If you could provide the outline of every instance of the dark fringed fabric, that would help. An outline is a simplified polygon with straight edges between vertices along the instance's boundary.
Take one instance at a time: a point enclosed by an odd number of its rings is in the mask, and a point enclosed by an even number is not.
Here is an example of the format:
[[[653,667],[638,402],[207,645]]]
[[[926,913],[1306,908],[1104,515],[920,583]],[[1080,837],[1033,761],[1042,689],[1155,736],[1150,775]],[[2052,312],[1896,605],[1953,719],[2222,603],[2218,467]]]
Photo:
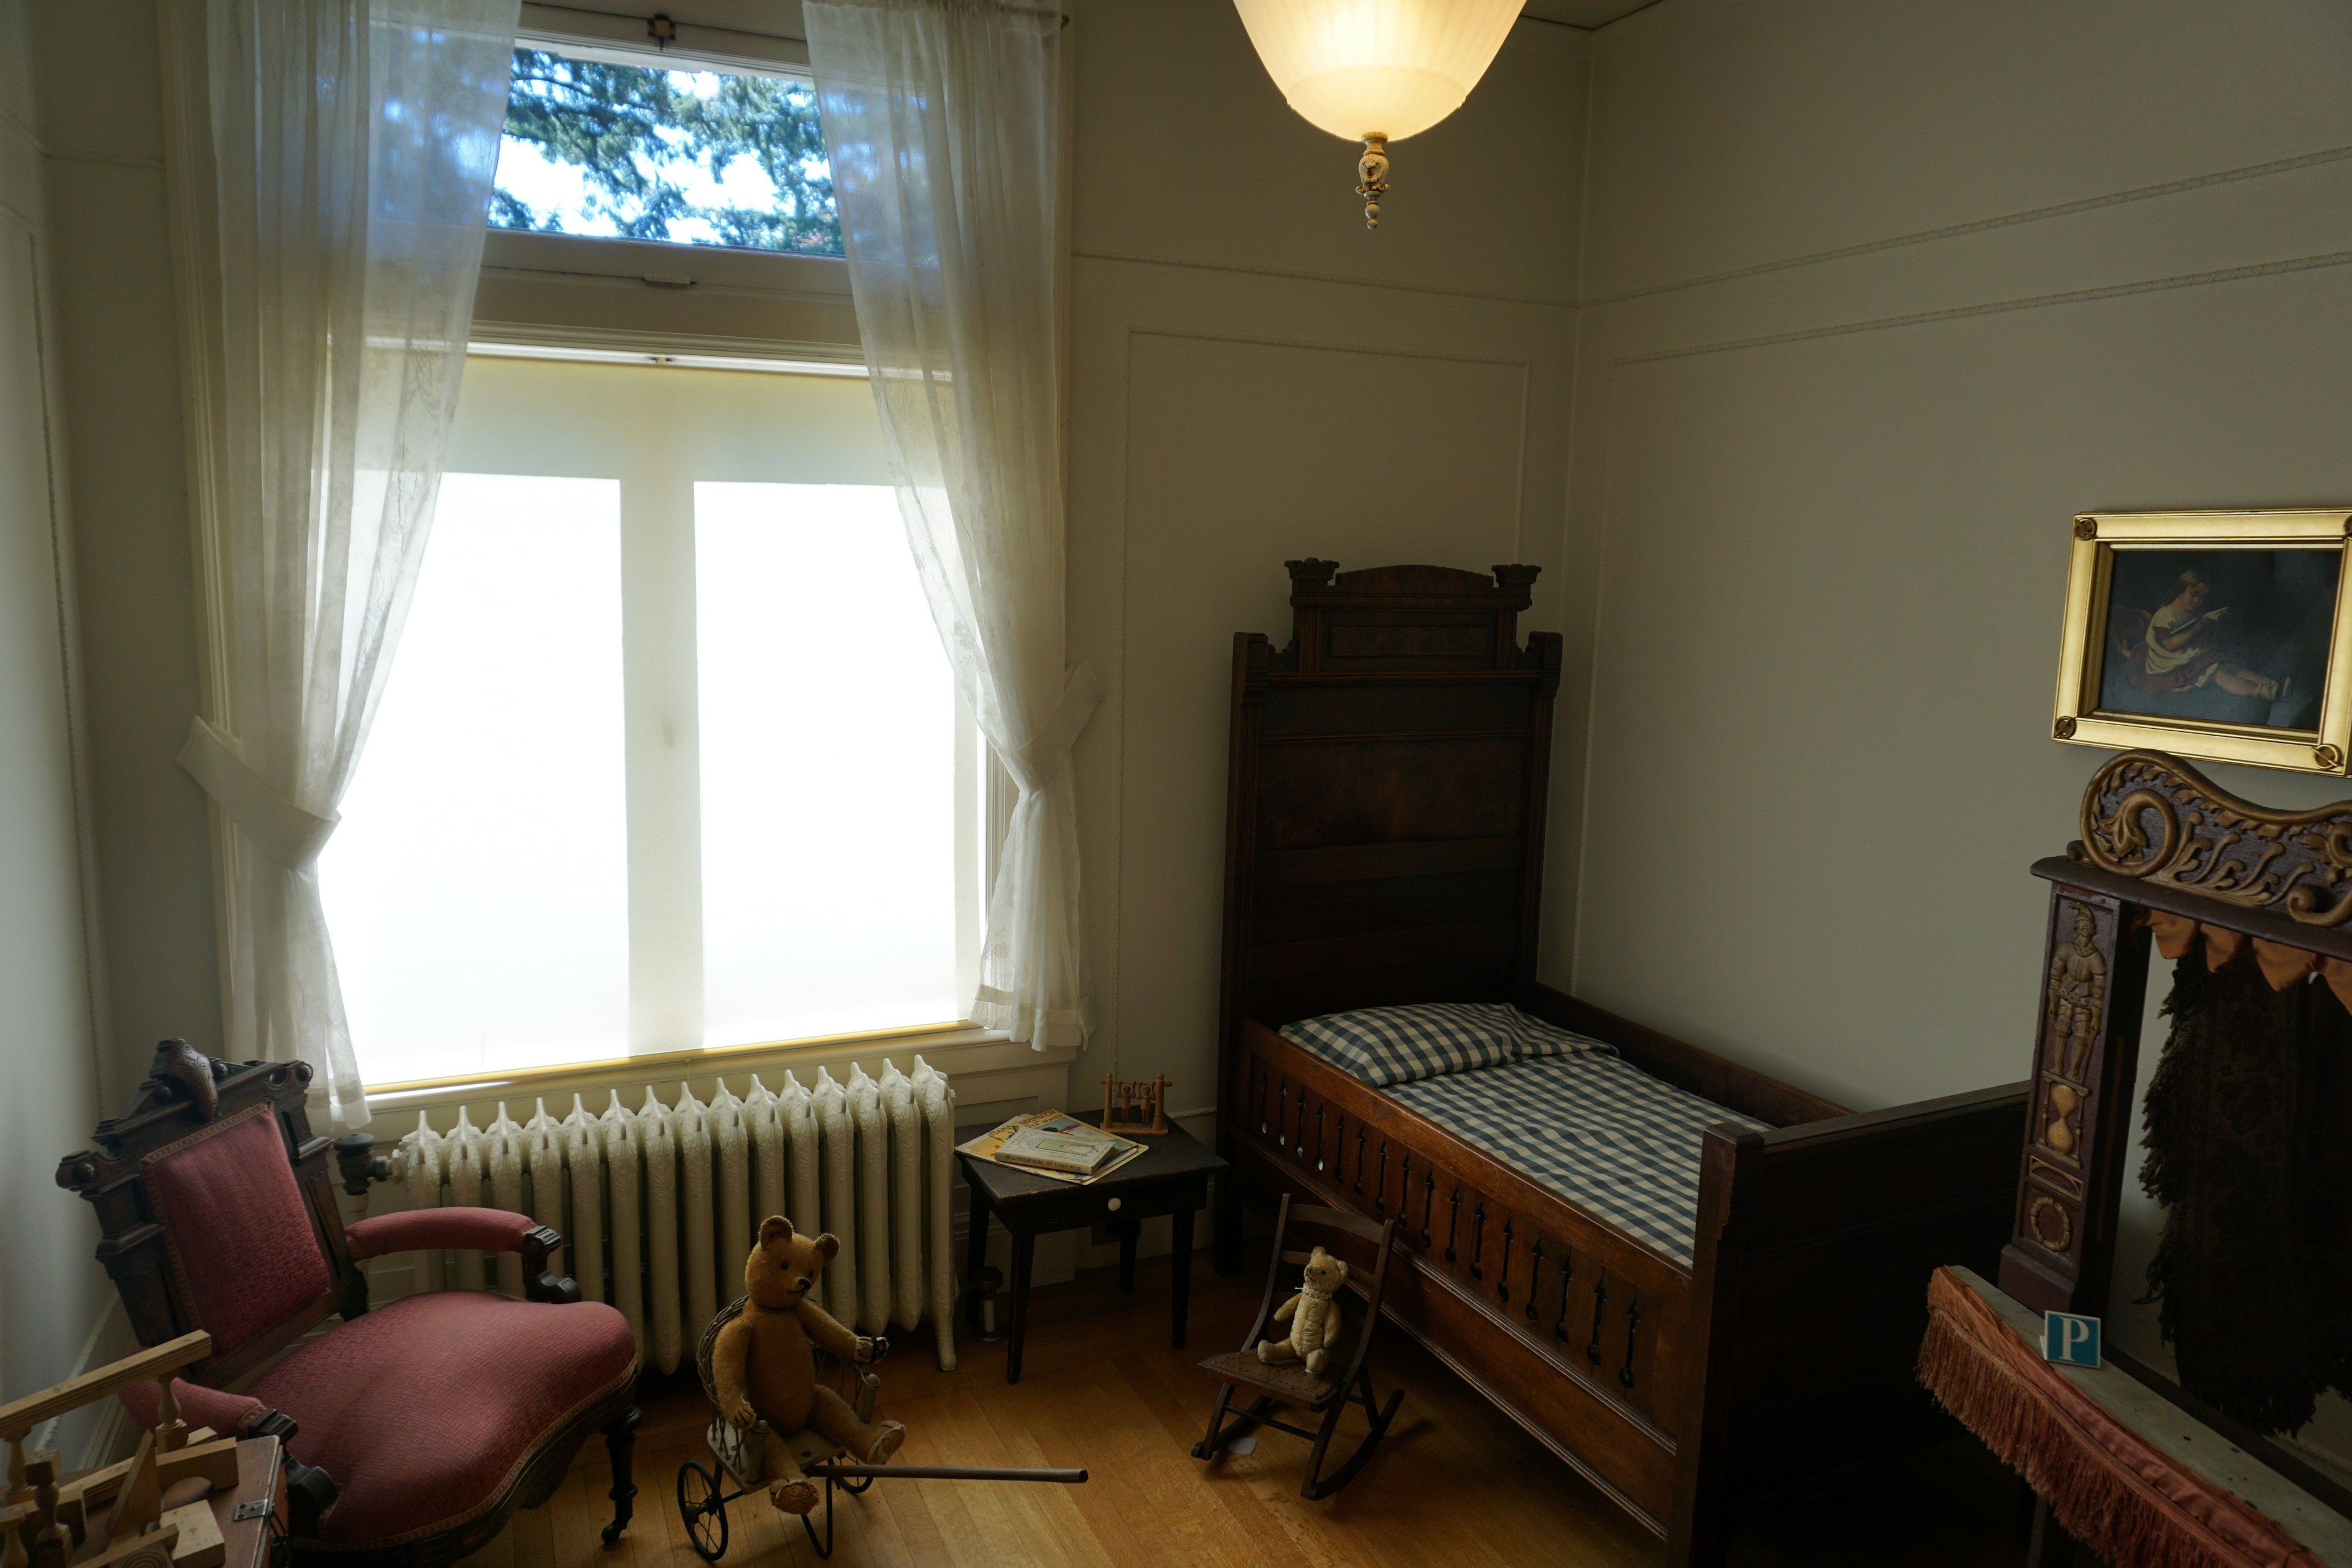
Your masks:
[[[2162,1335],[2175,1348],[2181,1386],[2259,1431],[2291,1431],[2311,1419],[2316,1395],[2333,1385],[2352,1391],[2352,1315],[2344,1305],[2352,1279],[2352,1019],[2327,987],[2299,983],[2274,992],[2250,951],[2242,951],[2215,971],[2196,961],[2179,963],[2165,1009],[2173,1025],[2146,1096],[2143,1186],[2166,1210],[2161,1243],[2147,1272],[2148,1300],[2159,1301]]]
[[[2026,1479],[2066,1531],[2109,1563],[2140,1568],[2321,1568],[2316,1557],[2272,1520],[2229,1491],[2179,1468],[2110,1416],[2084,1392],[2040,1359],[1992,1307],[1948,1268],[1939,1268],[1929,1282],[1929,1322],[1919,1356],[1919,1379],[1948,1411]]]

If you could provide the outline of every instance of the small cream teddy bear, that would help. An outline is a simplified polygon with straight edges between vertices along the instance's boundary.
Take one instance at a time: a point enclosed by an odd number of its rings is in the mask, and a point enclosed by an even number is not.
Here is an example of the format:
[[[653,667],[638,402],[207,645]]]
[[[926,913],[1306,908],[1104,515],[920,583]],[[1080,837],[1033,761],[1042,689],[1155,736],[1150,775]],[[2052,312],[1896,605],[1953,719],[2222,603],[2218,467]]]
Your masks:
[[[1261,1341],[1256,1352],[1261,1363],[1271,1364],[1297,1361],[1309,1374],[1320,1375],[1339,1339],[1342,1314],[1336,1296],[1349,1274],[1349,1264],[1317,1246],[1307,1261],[1302,1289],[1275,1311],[1274,1321],[1290,1324],[1289,1335],[1285,1341]]]

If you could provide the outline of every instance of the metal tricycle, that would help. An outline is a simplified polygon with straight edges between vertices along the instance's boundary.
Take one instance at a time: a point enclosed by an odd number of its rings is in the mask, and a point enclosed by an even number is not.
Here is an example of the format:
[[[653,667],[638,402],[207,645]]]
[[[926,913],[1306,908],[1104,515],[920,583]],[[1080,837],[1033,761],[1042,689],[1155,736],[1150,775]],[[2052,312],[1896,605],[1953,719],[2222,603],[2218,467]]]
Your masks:
[[[718,1314],[701,1335],[695,1358],[705,1395],[712,1400],[715,1415],[705,1436],[717,1468],[689,1459],[679,1467],[677,1487],[679,1511],[694,1551],[708,1563],[716,1563],[726,1552],[730,1537],[726,1506],[761,1489],[764,1423],[740,1430],[718,1412],[712,1358],[719,1331],[742,1311],[746,1299],[739,1298]],[[1084,1468],[1021,1468],[891,1464],[877,1466],[842,1462],[838,1447],[813,1426],[787,1436],[784,1442],[807,1477],[824,1481],[824,1529],[821,1536],[811,1513],[799,1518],[818,1556],[828,1559],[834,1547],[834,1497],[835,1489],[860,1496],[878,1479],[919,1479],[1077,1484],[1088,1480]],[[846,1362],[819,1348],[814,1351],[820,1383],[832,1387],[863,1421],[871,1422],[880,1380],[869,1365]]]

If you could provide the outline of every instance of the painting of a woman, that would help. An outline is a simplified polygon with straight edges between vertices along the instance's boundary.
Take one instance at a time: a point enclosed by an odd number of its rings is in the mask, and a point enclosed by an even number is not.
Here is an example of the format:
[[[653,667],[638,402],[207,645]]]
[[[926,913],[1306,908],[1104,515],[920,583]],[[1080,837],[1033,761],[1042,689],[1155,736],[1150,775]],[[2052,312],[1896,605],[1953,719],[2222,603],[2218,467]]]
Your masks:
[[[2326,674],[2341,556],[2340,548],[2328,550],[2278,548],[2228,550],[2145,549],[2116,552],[2109,595],[2099,708],[2106,711],[2297,731],[2315,729]]]
[[[2150,693],[2170,692],[2211,683],[2234,695],[2273,701],[2284,695],[2294,678],[2276,679],[2231,663],[2209,639],[2215,624],[2230,614],[2230,605],[2202,609],[2210,595],[2210,584],[2193,568],[2180,574],[2179,595],[2147,618],[2144,633],[2135,642],[2117,637],[2117,651],[2131,666],[2128,680],[2138,690]]]

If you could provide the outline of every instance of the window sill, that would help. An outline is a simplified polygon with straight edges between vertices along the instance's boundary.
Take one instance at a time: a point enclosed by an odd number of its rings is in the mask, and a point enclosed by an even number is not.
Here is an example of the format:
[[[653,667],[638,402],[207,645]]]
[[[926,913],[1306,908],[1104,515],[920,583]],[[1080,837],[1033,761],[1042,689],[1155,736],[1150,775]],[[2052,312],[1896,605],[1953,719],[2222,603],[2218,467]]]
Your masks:
[[[416,1112],[507,1101],[516,1120],[523,1120],[532,1100],[544,1099],[554,1116],[568,1113],[567,1096],[591,1097],[617,1088],[630,1110],[642,1104],[644,1086],[655,1085],[665,1101],[675,1101],[677,1083],[686,1081],[707,1102],[714,1090],[713,1079],[725,1079],[740,1097],[753,1074],[763,1074],[771,1089],[781,1087],[783,1071],[796,1070],[804,1085],[813,1086],[814,1069],[824,1066],[841,1079],[854,1064],[878,1077],[886,1060],[911,1071],[916,1054],[950,1076],[1065,1066],[1077,1058],[1072,1048],[1037,1051],[996,1031],[961,1022],[727,1047],[703,1048],[369,1087],[367,1099],[381,1136],[398,1136],[394,1120]],[[592,1115],[604,1107],[589,1103]]]

